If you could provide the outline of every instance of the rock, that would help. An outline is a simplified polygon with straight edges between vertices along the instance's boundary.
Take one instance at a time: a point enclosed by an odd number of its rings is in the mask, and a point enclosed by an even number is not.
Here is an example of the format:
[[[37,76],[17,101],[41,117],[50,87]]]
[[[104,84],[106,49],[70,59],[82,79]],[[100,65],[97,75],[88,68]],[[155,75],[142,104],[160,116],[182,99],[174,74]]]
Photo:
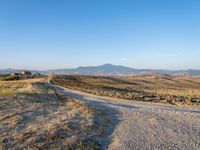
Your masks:
[[[182,96],[179,96],[179,98],[178,96],[176,100],[179,102],[184,102],[186,98]]]

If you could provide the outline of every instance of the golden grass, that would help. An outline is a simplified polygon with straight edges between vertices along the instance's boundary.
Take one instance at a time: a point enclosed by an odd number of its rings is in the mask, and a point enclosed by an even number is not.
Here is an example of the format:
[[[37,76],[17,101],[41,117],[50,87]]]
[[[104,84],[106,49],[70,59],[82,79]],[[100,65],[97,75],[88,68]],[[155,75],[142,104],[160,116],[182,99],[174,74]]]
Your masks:
[[[0,132],[0,147],[3,149],[54,149],[62,149],[66,148],[73,149],[98,149],[100,146],[94,137],[102,136],[103,132],[103,129],[100,124],[95,123],[95,117],[102,118],[104,115],[99,115],[95,113],[95,110],[90,108],[79,100],[66,96],[54,89],[49,86],[45,83],[45,79],[29,79],[31,80],[7,81],[0,81],[0,130],[5,132]],[[102,130],[100,135],[99,131],[100,133],[100,128]],[[102,124],[104,123],[102,120]]]
[[[31,92],[32,88],[32,85],[35,83],[42,83],[46,80],[42,78],[40,79],[32,79],[26,80],[10,81],[0,81],[0,95],[8,95],[17,93],[22,92]]]

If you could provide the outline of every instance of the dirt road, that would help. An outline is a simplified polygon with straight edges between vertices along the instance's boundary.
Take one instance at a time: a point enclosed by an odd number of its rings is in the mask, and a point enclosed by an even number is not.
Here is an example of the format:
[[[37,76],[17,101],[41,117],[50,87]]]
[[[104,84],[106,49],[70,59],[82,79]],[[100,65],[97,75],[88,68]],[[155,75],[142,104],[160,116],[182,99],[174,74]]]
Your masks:
[[[124,100],[119,100],[108,98],[101,97],[77,91],[70,90],[65,88],[59,87],[59,90],[68,95],[80,99],[89,105],[96,108],[103,107],[111,108],[116,112],[111,113],[110,118],[115,113],[118,117],[119,121],[117,125],[109,124],[114,127],[113,131],[112,136],[108,137],[110,142],[107,147],[104,147],[104,149],[117,150],[153,150],[157,149],[162,150],[200,150],[200,109],[196,108],[183,107],[171,106],[173,105],[156,104],[140,102],[136,102]]]

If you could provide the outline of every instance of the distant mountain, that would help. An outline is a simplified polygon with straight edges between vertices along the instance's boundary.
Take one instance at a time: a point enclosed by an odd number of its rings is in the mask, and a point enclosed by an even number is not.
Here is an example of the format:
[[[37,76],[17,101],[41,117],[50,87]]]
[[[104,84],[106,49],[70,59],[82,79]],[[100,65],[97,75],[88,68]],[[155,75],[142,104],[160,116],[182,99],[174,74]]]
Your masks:
[[[81,67],[80,67],[73,69],[67,69],[53,70],[47,71],[51,73],[62,74],[76,74],[93,75],[108,75],[106,76],[111,75],[128,75],[133,72],[136,72],[137,70],[127,67],[121,66],[117,66],[110,64],[104,64],[106,65],[97,66]]]
[[[14,72],[19,72],[23,70],[16,69],[8,68],[6,69],[2,69],[0,70],[0,74],[8,74]]]
[[[120,66],[109,64],[103,64],[105,65],[96,66],[80,67],[72,69],[65,69],[51,70],[44,72],[46,73],[65,74],[73,74],[92,75],[96,75],[113,76],[132,75],[145,74],[149,74],[151,73],[173,75],[179,75],[196,76],[200,76],[200,70],[162,70],[144,69],[136,69],[118,65]]]
[[[157,74],[176,75],[195,76],[200,76],[200,70],[162,70],[144,69],[136,69],[118,65],[120,66],[109,64],[103,64],[105,65],[96,66],[80,67],[72,69],[64,69],[48,70],[44,71],[28,70],[34,72],[38,72],[46,74],[52,73],[59,74],[75,74],[90,75],[94,75],[111,76],[120,76],[124,75],[128,76],[132,75],[149,74]],[[2,69],[4,70],[0,70],[0,74],[5,74],[13,72],[18,72],[23,71],[25,70],[15,69]]]

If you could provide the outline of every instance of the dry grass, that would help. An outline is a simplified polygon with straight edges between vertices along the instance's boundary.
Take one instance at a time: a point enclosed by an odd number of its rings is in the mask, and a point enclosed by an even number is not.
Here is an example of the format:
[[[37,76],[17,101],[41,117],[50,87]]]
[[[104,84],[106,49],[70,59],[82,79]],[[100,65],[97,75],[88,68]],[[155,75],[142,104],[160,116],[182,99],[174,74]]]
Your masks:
[[[180,105],[180,104],[199,105],[200,103],[200,77],[191,77],[175,76],[161,75],[150,74],[146,75],[141,75],[129,77],[113,77],[91,76],[69,75],[62,75],[54,77],[52,81],[53,83],[67,87],[72,89],[79,90],[90,93],[102,96],[107,96],[111,97],[118,98],[133,100],[146,101],[155,102],[168,103]]]
[[[105,117],[101,114],[99,115],[96,110],[90,108],[76,99],[70,98],[63,95],[50,87],[46,84],[44,79],[32,79],[30,80],[16,81],[12,81],[6,82],[4,81],[0,81],[0,149],[54,149],[52,150],[61,149],[99,149],[101,145],[97,142],[96,137],[102,136],[103,133],[102,124],[97,124],[95,120],[96,117],[100,118]]]

